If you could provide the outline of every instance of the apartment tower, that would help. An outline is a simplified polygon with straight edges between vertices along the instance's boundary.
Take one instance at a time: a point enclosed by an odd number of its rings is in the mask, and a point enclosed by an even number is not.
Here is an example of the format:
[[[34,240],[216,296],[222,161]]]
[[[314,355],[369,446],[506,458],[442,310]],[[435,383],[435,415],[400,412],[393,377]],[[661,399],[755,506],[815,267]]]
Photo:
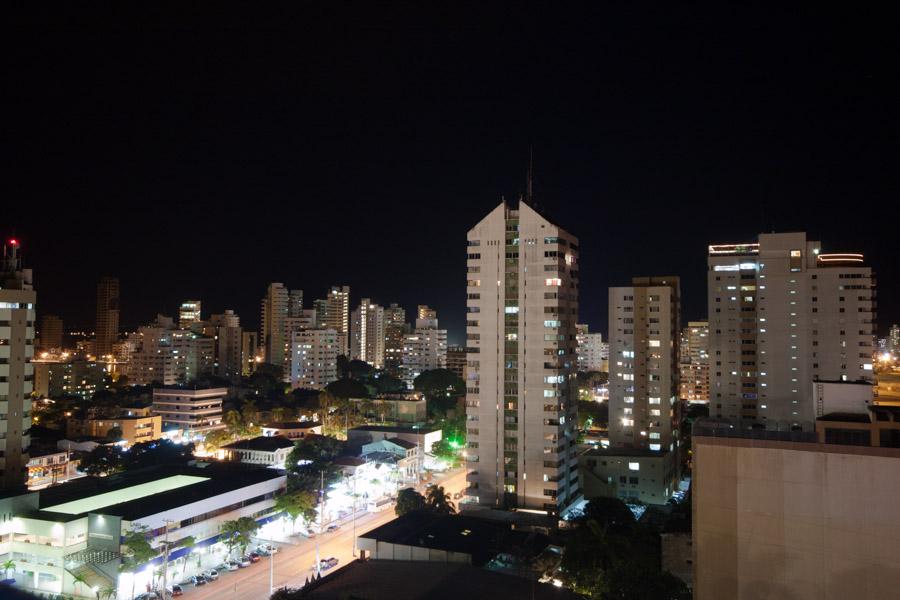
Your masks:
[[[576,363],[575,328],[578,316],[578,243],[575,237],[545,218],[522,200],[515,209],[503,201],[467,234],[467,341],[469,356],[467,398],[469,484],[467,495],[479,504],[507,508],[526,508],[558,513],[579,496],[575,427],[577,406],[574,382]]]
[[[4,245],[2,260],[0,264],[0,489],[17,490],[25,486],[29,458],[31,415],[34,368],[32,364],[33,353],[36,294],[32,285],[32,274],[30,269],[22,269],[18,242],[13,239]]]
[[[113,353],[113,345],[118,341],[120,312],[120,295],[119,279],[112,277],[103,277],[98,284],[97,289],[96,324],[96,330],[95,335],[96,339],[94,351],[99,358]]]
[[[708,282],[710,377],[710,416],[726,419],[742,427],[763,427],[774,430],[813,430],[817,413],[814,397],[815,382],[872,382],[875,320],[875,279],[862,254],[824,254],[820,242],[808,240],[805,233],[760,234],[754,243],[709,245]]]
[[[709,403],[709,321],[691,321],[682,331],[680,352],[681,356],[680,367],[680,396],[682,400],[692,403]]]
[[[385,329],[384,308],[374,303],[368,298],[363,298],[352,314],[350,333],[350,358],[365,361],[377,368],[381,368],[384,364],[385,344]]]

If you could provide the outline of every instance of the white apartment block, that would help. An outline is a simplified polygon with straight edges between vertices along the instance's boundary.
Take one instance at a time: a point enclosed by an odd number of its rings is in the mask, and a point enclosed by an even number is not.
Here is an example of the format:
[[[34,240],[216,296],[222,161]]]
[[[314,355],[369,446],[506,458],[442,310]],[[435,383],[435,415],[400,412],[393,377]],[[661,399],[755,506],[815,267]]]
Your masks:
[[[243,333],[238,315],[232,310],[227,310],[223,313],[210,316],[210,332],[215,338],[215,371],[217,375],[230,379],[236,379],[240,377],[242,370],[242,351]]]
[[[590,333],[587,324],[582,325],[577,325],[578,331],[576,335],[577,343],[577,363],[579,372],[589,372],[591,371],[608,372],[608,347],[604,349],[604,345],[601,333]],[[606,350],[606,355],[604,358],[604,350]]]
[[[311,329],[294,332],[292,340],[290,379],[292,388],[322,389],[330,383],[337,380],[337,358],[339,354],[339,338],[337,332],[332,329]]]
[[[201,311],[202,304],[201,300],[186,300],[179,306],[179,319],[178,323],[180,329],[190,329],[192,325],[201,321],[202,320]]]
[[[182,429],[184,437],[192,437],[196,435],[204,435],[210,431],[224,428],[222,407],[223,399],[228,395],[228,388],[193,389],[182,387],[154,388],[151,413],[162,417],[163,430]]]
[[[212,373],[215,365],[216,339],[188,330],[174,330],[167,327],[153,325],[139,328],[140,348],[132,353],[129,368],[129,378],[132,383],[145,384],[157,383],[167,385],[190,381],[199,376]]]
[[[15,489],[25,486],[29,456],[34,366],[31,362],[34,356],[36,294],[32,285],[32,273],[30,269],[21,269],[21,262],[18,256],[19,244],[12,239],[8,245],[4,245],[2,261],[0,265],[0,489]]]
[[[283,367],[285,380],[287,381],[290,368],[291,357],[289,352],[291,340],[290,335],[291,331],[287,324],[289,318],[302,316],[303,291],[299,290],[288,290],[281,282],[268,285],[266,296],[261,300],[261,321],[259,343],[263,350],[264,362]]]
[[[469,464],[467,496],[479,504],[497,507],[537,509],[557,514],[580,496],[576,451],[577,402],[574,381],[576,366],[576,324],[578,316],[578,240],[520,200],[516,210],[503,201],[467,234],[467,340],[468,352],[467,407],[468,437],[467,460]]]
[[[709,321],[692,321],[682,330],[680,372],[680,396],[682,400],[692,403],[708,403],[709,399]]]
[[[414,380],[424,371],[447,367],[447,330],[434,328],[426,329],[416,329],[411,333],[404,335],[403,349],[401,370],[402,378],[410,389],[412,389]]]
[[[352,314],[350,333],[350,358],[365,361],[377,368],[382,368],[384,364],[385,348],[385,321],[384,308],[374,303],[368,298],[363,298]]]
[[[756,243],[710,245],[708,259],[708,293],[710,332],[710,415],[729,420],[744,427],[759,426],[775,430],[814,430],[815,412],[812,382],[819,381],[873,382],[875,282],[871,269],[863,264],[862,254],[822,254],[820,242],[807,240],[805,233],[760,234]]]
[[[609,397],[609,448],[594,453],[599,463],[592,466],[593,473],[608,484],[615,495],[623,499],[637,498],[646,503],[664,504],[676,490],[679,477],[679,429],[681,418],[679,399],[680,288],[678,276],[634,278],[631,286],[609,288],[610,368]]]

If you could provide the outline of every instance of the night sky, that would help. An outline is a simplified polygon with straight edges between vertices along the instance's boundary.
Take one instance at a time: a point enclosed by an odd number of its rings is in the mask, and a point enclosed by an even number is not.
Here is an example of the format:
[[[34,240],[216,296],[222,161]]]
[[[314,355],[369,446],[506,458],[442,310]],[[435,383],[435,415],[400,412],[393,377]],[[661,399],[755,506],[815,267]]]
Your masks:
[[[549,217],[581,238],[581,320],[605,333],[608,286],[627,284],[633,275],[681,275],[685,321],[705,316],[706,244],[752,240],[759,231],[805,230],[828,251],[861,251],[879,275],[879,334],[900,319],[897,257],[898,207],[898,62],[887,15],[832,15],[663,4],[638,8],[625,4],[596,12],[557,14],[529,11],[422,14],[381,7],[373,13],[237,14],[59,15],[12,20],[4,54],[6,151],[0,233],[21,238],[27,266],[34,268],[40,313],[60,313],[68,326],[93,327],[96,281],[107,273],[122,279],[122,325],[133,329],[158,313],[174,314],[181,299],[202,298],[205,315],[233,307],[253,329],[259,322],[259,301],[271,280],[302,289],[311,301],[333,284],[351,285],[353,298],[435,306],[454,343],[464,338],[465,232],[505,197],[515,199],[523,191],[530,147],[534,148],[536,201]]]

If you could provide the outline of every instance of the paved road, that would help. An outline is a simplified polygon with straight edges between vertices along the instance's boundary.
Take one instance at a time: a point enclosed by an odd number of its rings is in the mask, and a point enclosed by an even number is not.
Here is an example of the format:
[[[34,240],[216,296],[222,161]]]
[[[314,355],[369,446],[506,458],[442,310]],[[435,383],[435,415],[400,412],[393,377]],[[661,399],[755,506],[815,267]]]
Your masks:
[[[295,546],[285,545],[274,555],[273,572],[274,589],[284,586],[300,587],[307,577],[311,577],[315,572],[316,554],[316,541],[320,542],[319,554],[320,558],[335,557],[339,560],[338,566],[322,573],[331,573],[341,568],[353,560],[353,530],[351,522],[347,522],[336,532],[323,534],[316,540],[304,540]],[[185,586],[184,600],[230,600],[265,600],[269,595],[270,562],[273,558],[263,557],[261,561],[239,571],[221,573],[218,581],[197,588]],[[392,507],[379,513],[369,513],[356,519],[356,534],[360,535],[397,518]],[[442,485],[450,495],[465,489],[465,471],[461,470],[435,480],[435,484]]]

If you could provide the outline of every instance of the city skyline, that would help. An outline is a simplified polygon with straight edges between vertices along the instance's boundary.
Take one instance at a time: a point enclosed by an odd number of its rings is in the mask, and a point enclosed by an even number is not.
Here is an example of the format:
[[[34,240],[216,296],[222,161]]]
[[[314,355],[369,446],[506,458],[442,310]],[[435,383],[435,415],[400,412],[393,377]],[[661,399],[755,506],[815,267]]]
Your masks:
[[[882,300],[897,298],[900,275],[892,258],[894,226],[882,215],[899,186],[886,158],[895,152],[891,54],[879,51],[878,33],[797,15],[745,9],[737,14],[694,13],[671,7],[651,16],[613,8],[548,33],[543,20],[527,11],[430,25],[426,36],[406,18],[358,15],[345,23],[355,34],[332,38],[327,15],[310,18],[295,36],[288,21],[243,30],[239,44],[213,25],[170,35],[166,27],[139,35],[102,30],[88,37],[68,29],[32,31],[26,43],[14,44],[10,62],[21,76],[9,97],[17,151],[8,165],[10,204],[0,234],[21,238],[25,264],[34,269],[41,313],[57,314],[73,327],[91,326],[95,284],[106,274],[121,279],[122,328],[133,329],[162,312],[174,315],[185,298],[200,298],[211,313],[233,308],[248,326],[256,326],[259,297],[271,281],[284,281],[316,297],[338,283],[384,306],[429,304],[438,310],[454,344],[462,342],[465,302],[456,284],[465,268],[464,255],[441,249],[458,247],[467,231],[504,196],[512,201],[524,192],[529,149],[533,147],[536,203],[582,241],[582,322],[606,332],[607,287],[627,284],[633,276],[671,273],[681,278],[685,321],[705,318],[705,246],[749,239],[761,232],[804,231],[834,251],[862,252],[878,277]],[[895,302],[879,306],[879,337],[900,317]],[[832,207],[859,205],[859,224],[837,217]],[[493,16],[508,24],[500,34],[488,30]],[[34,218],[38,206],[49,218]]]

